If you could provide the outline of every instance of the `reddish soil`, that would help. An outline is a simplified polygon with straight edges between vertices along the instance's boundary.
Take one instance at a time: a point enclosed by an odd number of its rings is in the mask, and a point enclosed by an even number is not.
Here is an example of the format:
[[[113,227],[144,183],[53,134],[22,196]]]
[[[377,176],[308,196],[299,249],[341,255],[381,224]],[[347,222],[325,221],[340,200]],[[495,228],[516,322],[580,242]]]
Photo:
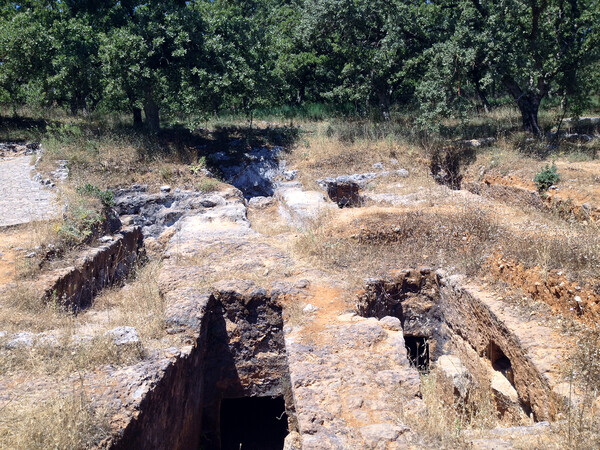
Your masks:
[[[556,311],[579,319],[585,322],[594,322],[600,319],[600,295],[591,283],[578,283],[569,281],[566,275],[562,271],[552,270],[546,273],[539,267],[527,268],[521,263],[503,257],[501,253],[497,252],[489,259],[488,265],[490,276],[494,279],[506,282],[528,293],[533,300],[545,302]]]

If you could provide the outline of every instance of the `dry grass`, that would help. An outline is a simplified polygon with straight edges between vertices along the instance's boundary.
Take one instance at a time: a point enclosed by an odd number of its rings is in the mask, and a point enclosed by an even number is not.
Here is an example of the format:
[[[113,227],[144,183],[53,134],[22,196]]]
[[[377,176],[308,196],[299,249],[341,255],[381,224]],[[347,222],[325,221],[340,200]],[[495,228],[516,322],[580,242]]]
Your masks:
[[[589,448],[590,443],[597,443],[594,448],[598,448],[600,441],[600,328],[595,325],[580,332],[567,365],[565,367],[566,376],[570,383],[572,396],[568,401],[562,416],[565,420],[561,422],[559,430],[561,440],[566,447],[580,449]]]
[[[39,376],[67,377],[76,372],[89,370],[107,364],[120,366],[132,364],[143,358],[144,350],[139,346],[115,346],[110,338],[102,336],[97,336],[84,341],[78,341],[79,335],[68,334],[63,330],[63,334],[52,340],[44,340],[40,338],[34,338],[32,347],[24,347],[8,348],[4,346],[0,351],[0,375],[14,375],[20,373]]]
[[[93,448],[110,433],[108,418],[104,412],[93,407],[88,397],[82,392],[60,393],[43,401],[27,399],[19,399],[0,407],[0,449],[28,450],[33,449],[84,449]]]
[[[62,311],[51,305],[40,305],[38,293],[28,283],[22,282],[5,294],[0,302],[0,329],[9,333],[0,340],[0,376],[17,377],[51,384],[50,392],[56,392],[56,387],[72,385],[72,375],[85,373],[107,364],[121,366],[134,364],[144,357],[147,349],[164,345],[164,302],[158,290],[159,262],[151,262],[136,271],[135,278],[124,288],[107,290],[98,299],[95,305],[83,313],[76,315]],[[33,448],[92,448],[110,433],[106,414],[93,406],[81,388],[74,392],[62,392],[47,396],[41,391],[36,391],[33,398],[27,397],[24,392],[13,392],[12,400],[0,403],[0,448],[28,449]],[[123,325],[136,327],[143,345],[116,346],[104,333],[108,330]],[[13,347],[6,344],[14,338],[14,334],[25,330],[33,333],[31,345]]]
[[[421,415],[406,415],[405,418],[408,424],[427,447],[434,445],[444,448],[468,448],[468,445],[461,433],[466,430],[475,431],[484,431],[498,425],[498,414],[495,407],[492,394],[489,388],[478,387],[470,389],[468,399],[458,401],[453,404],[449,404],[444,401],[444,391],[434,371],[426,374],[421,374],[421,392],[423,401],[427,409],[427,414]]]
[[[279,213],[277,205],[275,205],[270,207],[258,210],[254,209],[249,209],[247,215],[253,229],[263,235],[272,237],[293,232],[296,230],[284,220]]]
[[[69,327],[73,319],[72,315],[61,311],[53,305],[45,305],[40,302],[41,295],[40,291],[31,283],[26,281],[19,281],[11,287],[4,290],[0,296],[0,330],[8,332],[16,332],[24,330],[35,332],[40,332],[56,328],[65,328]]]
[[[355,139],[345,140],[335,133],[328,133],[329,123],[317,125],[312,133],[308,133],[303,141],[298,144],[290,155],[289,160],[290,164],[299,170],[301,180],[306,188],[317,188],[315,180],[330,176],[348,175],[353,173],[372,172],[376,170],[372,167],[374,163],[382,162],[386,170],[396,170],[402,168],[409,168],[414,169],[416,165],[426,165],[422,150],[418,146],[410,144],[399,138],[391,137],[375,140],[368,137],[359,137]]]
[[[492,248],[499,230],[492,218],[483,210],[466,206],[453,213],[418,211],[403,211],[383,212],[366,216],[348,226],[341,232],[332,228],[330,219],[324,218],[298,237],[293,248],[298,257],[305,258],[324,270],[337,272],[341,276],[353,280],[351,284],[361,284],[365,277],[382,276],[397,268],[427,266],[436,268],[443,267],[449,270],[472,274],[478,271],[485,258],[488,249]]]
[[[104,189],[136,184],[149,184],[151,189],[157,189],[161,184],[170,183],[192,190],[198,182],[205,178],[201,172],[193,169],[189,164],[199,164],[198,150],[190,143],[185,142],[186,136],[180,141],[166,141],[140,133],[128,128],[111,128],[105,124],[73,123],[63,123],[50,129],[42,142],[44,153],[38,167],[42,173],[49,173],[55,169],[57,160],[68,160],[70,174],[69,183],[78,186],[88,183]]]
[[[7,341],[12,334],[25,330],[44,335],[34,335],[32,346],[8,348],[0,341],[0,374],[19,372],[67,375],[76,371],[90,369],[105,364],[128,365],[144,357],[145,349],[157,345],[157,341],[164,337],[164,302],[159,292],[157,280],[160,267],[159,262],[152,262],[138,270],[133,280],[125,287],[106,290],[96,301],[93,307],[78,315],[63,311],[51,305],[43,305],[37,292],[28,283],[21,283],[4,295],[0,312],[0,329],[9,333],[2,341]],[[137,329],[143,346],[115,346],[109,338],[103,335],[106,331],[121,326],[131,326]]]
[[[502,245],[502,249],[505,256],[519,261],[528,267],[538,267],[546,273],[553,269],[564,271],[575,280],[583,281],[590,280],[597,280],[600,275],[600,237],[595,229],[579,226],[574,224],[551,236],[539,235],[535,236],[527,235],[511,235]]]
[[[112,328],[119,326],[131,326],[135,327],[144,343],[164,337],[165,323],[165,305],[164,300],[159,291],[158,281],[161,265],[161,261],[151,261],[136,271],[134,276],[125,287],[106,290],[96,298],[93,309],[81,317],[83,321],[96,312],[105,312],[107,317],[105,326]]]

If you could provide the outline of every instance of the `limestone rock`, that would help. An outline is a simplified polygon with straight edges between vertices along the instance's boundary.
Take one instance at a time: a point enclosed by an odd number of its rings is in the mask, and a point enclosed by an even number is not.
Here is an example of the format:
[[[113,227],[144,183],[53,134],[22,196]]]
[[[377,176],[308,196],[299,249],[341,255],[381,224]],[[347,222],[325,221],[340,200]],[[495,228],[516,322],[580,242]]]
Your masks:
[[[253,208],[260,209],[266,208],[274,204],[275,199],[272,197],[257,196],[252,198],[248,201],[248,206]]]
[[[211,155],[211,158],[223,174],[225,181],[231,184],[242,191],[246,198],[250,198],[256,196],[272,196],[274,193],[274,184],[275,180],[282,170],[279,161],[279,157],[283,150],[282,147],[275,146],[274,148],[260,147],[254,148],[247,152],[242,154],[230,155],[221,152]]]
[[[503,414],[512,409],[518,408],[519,402],[519,397],[516,390],[505,376],[500,372],[494,371],[491,378],[491,388],[498,411]]]
[[[283,450],[300,450],[302,449],[301,438],[299,433],[295,431],[291,431],[286,437],[284,441],[284,443]]]
[[[14,335],[7,343],[6,341],[5,347],[9,349],[13,349],[21,347],[29,347],[33,346],[33,343],[35,335],[30,332],[19,332]]]
[[[109,337],[116,346],[136,346],[141,345],[141,341],[138,333],[136,328],[128,326],[122,326],[107,331],[104,335],[107,337]]]
[[[458,357],[450,355],[442,355],[436,362],[435,369],[437,376],[438,383],[442,384],[442,389],[445,398],[443,400],[450,405],[456,401],[463,401],[467,400],[470,391],[474,386],[474,381],[471,374]]]
[[[360,428],[360,431],[369,449],[381,448],[385,448],[387,444],[396,440],[403,433],[409,431],[409,428],[405,426],[396,426],[389,424],[374,424]]]
[[[322,213],[335,206],[326,200],[325,196],[322,193],[314,191],[304,191],[300,183],[281,183],[277,189],[276,195],[280,202],[280,206],[279,210],[282,216],[291,224],[301,227],[309,221],[317,219]]]
[[[402,331],[402,325],[400,319],[396,317],[390,316],[385,316],[379,320],[380,324],[386,329],[396,331]]]

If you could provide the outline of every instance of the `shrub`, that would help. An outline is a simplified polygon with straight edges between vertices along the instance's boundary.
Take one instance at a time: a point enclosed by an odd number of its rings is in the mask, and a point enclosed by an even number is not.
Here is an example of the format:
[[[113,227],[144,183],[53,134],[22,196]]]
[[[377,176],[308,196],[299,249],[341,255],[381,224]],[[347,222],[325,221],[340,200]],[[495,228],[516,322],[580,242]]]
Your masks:
[[[553,162],[552,166],[546,165],[544,169],[540,172],[535,175],[534,180],[535,184],[537,185],[538,191],[542,193],[547,191],[551,186],[557,184],[560,180],[560,175],[558,174],[556,165]]]
[[[203,193],[208,193],[213,192],[219,190],[220,182],[217,180],[213,178],[204,178],[199,182],[197,186],[197,190]]]
[[[87,183],[82,187],[77,188],[77,192],[80,194],[98,199],[104,207],[110,208],[114,206],[114,195],[112,191],[108,190],[104,191],[97,187],[91,184]]]

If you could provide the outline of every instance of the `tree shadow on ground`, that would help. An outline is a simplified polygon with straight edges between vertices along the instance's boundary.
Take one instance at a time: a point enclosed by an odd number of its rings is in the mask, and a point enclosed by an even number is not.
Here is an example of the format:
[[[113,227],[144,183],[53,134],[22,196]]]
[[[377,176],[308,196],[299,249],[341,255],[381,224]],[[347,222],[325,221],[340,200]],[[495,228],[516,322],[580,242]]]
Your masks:
[[[48,125],[47,121],[40,119],[36,119],[24,117],[6,117],[0,116],[0,140],[9,141],[39,140],[41,135],[45,133]]]
[[[141,156],[149,159],[160,158],[173,159],[186,164],[194,164],[203,158],[209,158],[213,153],[224,152],[234,157],[257,147],[264,147],[271,148],[277,146],[282,147],[284,151],[289,150],[299,138],[300,133],[299,128],[293,127],[254,128],[233,126],[229,127],[218,127],[214,130],[199,130],[193,131],[181,126],[176,126],[162,129],[157,133],[149,133],[142,129],[121,126],[119,132],[126,132],[137,133],[140,137],[139,142]]]

